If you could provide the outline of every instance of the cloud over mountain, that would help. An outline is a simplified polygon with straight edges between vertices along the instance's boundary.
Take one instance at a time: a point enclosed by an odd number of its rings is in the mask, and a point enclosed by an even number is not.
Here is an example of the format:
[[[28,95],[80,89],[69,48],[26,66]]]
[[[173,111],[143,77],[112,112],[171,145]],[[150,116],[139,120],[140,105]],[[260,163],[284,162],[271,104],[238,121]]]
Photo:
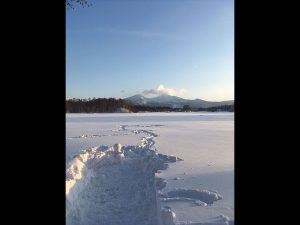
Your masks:
[[[148,98],[151,98],[156,97],[161,95],[180,96],[184,95],[187,91],[186,89],[182,88],[178,90],[177,90],[170,88],[164,87],[164,85],[160,84],[154,89],[147,89],[142,92],[142,95]]]

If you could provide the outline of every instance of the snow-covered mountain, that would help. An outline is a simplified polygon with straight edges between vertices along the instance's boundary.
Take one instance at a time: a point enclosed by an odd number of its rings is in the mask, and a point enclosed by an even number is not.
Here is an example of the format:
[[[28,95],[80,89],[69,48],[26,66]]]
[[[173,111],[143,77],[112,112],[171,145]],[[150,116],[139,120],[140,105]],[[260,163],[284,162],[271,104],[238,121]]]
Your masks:
[[[138,94],[124,99],[132,104],[137,105],[161,106],[165,106],[175,108],[181,108],[185,105],[189,105],[192,108],[204,108],[217,106],[224,105],[230,105],[235,104],[233,100],[217,102],[205,101],[206,100],[196,99],[192,100],[188,99],[184,99],[176,96],[172,96],[164,94],[153,98],[148,98],[140,94]]]
[[[146,105],[147,103],[147,98],[146,98],[142,95],[138,94],[124,99],[124,100],[128,101],[133,104],[136,105]]]

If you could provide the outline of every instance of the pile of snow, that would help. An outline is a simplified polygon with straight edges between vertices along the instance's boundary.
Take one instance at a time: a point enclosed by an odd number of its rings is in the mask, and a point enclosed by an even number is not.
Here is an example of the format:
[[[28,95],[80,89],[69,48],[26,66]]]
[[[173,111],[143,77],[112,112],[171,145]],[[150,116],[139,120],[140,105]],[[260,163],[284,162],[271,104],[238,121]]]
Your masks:
[[[180,225],[234,225],[234,221],[229,219],[229,217],[222,214],[206,222],[200,222],[202,223],[194,222],[187,222],[189,223],[182,222],[178,222],[175,224]]]
[[[170,191],[166,194],[169,199],[169,200],[176,199],[181,199],[185,200],[189,199],[194,200],[199,200],[207,204],[213,204],[215,201],[223,199],[222,198],[222,196],[216,192],[214,192],[206,190],[202,190],[194,189],[196,190],[182,189],[177,189]],[[199,203],[199,201],[196,202]]]
[[[164,181],[155,180],[155,173],[159,170],[166,169],[168,162],[174,161],[174,157],[169,157],[161,154],[157,154],[154,150],[138,146],[129,146],[125,147],[118,144],[111,147],[101,146],[85,150],[80,154],[75,156],[68,166],[66,177],[66,213],[68,225],[95,225],[132,225],[136,224],[151,225],[158,225],[160,220],[160,215],[162,212],[162,218],[168,218],[165,211],[161,212],[157,202],[157,198],[156,185],[163,186]]]
[[[161,211],[161,221],[162,225],[175,225],[175,221],[176,215],[170,208],[162,208]]]

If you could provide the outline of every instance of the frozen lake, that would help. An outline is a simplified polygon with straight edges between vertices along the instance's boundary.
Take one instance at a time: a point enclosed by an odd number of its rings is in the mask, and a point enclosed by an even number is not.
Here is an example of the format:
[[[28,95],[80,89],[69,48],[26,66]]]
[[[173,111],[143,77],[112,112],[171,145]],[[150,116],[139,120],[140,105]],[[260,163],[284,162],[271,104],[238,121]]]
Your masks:
[[[141,177],[147,175],[136,174],[132,177],[128,174],[133,168],[129,161],[141,156],[130,156],[133,146],[139,146],[135,151],[148,150],[168,156],[175,156],[181,160],[172,163],[168,163],[169,167],[164,170],[155,168],[156,176],[164,181],[164,187],[158,191],[157,205],[149,208],[141,206],[141,210],[137,210],[133,213],[134,207],[139,207],[138,203],[127,207],[133,210],[126,210],[126,204],[116,200],[116,204],[125,206],[123,213],[121,206],[118,212],[123,216],[135,215],[139,225],[148,224],[231,224],[234,219],[234,113],[227,113],[219,112],[213,113],[200,112],[196,113],[147,113],[125,114],[66,114],[66,163],[67,169],[73,162],[73,155],[78,154],[83,150],[99,146],[112,146],[117,143],[123,145],[118,154],[122,154],[125,164],[120,163],[122,170],[127,169],[126,176],[130,179],[138,179],[137,185],[147,181]],[[76,197],[79,193],[88,192],[98,195],[96,191],[90,187],[90,183],[85,180],[83,185],[71,186],[69,198],[71,202],[93,201],[92,195],[80,194],[80,201]],[[111,180],[114,178],[105,178],[106,174],[113,173],[118,176],[121,167],[115,167],[110,169],[106,166],[101,166],[101,176],[95,175],[97,170],[93,169],[93,173],[97,182],[104,182],[106,186],[119,185],[118,180]],[[160,207],[173,212],[173,221],[166,222],[160,217],[155,221],[148,218],[143,221],[138,220],[147,217],[147,210],[154,215],[160,215]],[[69,224],[82,224],[82,218],[90,218],[92,214],[91,209],[83,212],[70,203],[74,209],[71,213],[74,219]],[[107,217],[107,212],[103,217],[103,221],[108,225],[122,224],[115,213],[113,217]],[[101,224],[101,216],[95,211],[98,217],[94,220],[90,220],[85,224]],[[211,204],[203,194],[214,196],[214,192],[222,197],[214,199]],[[94,202],[93,209],[105,210],[106,205]],[[151,205],[156,196],[150,195],[143,198]],[[109,195],[99,195],[99,199],[109,199]],[[120,196],[121,191],[117,190],[113,194]],[[122,200],[130,199],[122,196]],[[151,180],[151,173],[147,174]],[[148,193],[152,193],[151,186]],[[81,175],[79,180],[84,180]],[[133,222],[128,219],[128,224]],[[137,196],[136,201],[140,200]]]

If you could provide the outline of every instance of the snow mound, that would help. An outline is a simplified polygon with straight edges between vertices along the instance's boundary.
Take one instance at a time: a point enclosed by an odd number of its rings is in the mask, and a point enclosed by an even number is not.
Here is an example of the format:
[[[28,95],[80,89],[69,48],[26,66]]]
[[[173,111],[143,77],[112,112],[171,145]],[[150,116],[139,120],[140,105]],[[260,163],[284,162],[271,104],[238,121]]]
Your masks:
[[[234,225],[234,220],[230,220],[229,217],[223,214],[220,215],[216,217],[212,218],[209,220],[205,222],[176,222],[176,225]]]
[[[222,196],[216,192],[206,190],[202,190],[194,189],[196,190],[190,189],[177,189],[170,191],[166,194],[167,197],[167,201],[175,200],[199,200],[207,204],[212,204],[216,201],[222,199]],[[200,202],[198,201],[198,202],[196,204]]]
[[[176,215],[170,208],[162,208],[161,211],[161,221],[162,225],[175,225],[175,221]]]
[[[166,212],[158,207],[157,186],[163,188],[165,184],[165,180],[155,179],[155,173],[159,170],[167,169],[167,163],[176,161],[176,157],[159,154],[155,151],[147,147],[139,146],[123,146],[116,144],[110,147],[104,146],[97,147],[85,150],[80,154],[75,156],[68,166],[66,173],[66,217],[67,225],[137,225],[141,224],[146,225],[158,225],[161,218],[165,221],[172,217],[174,213]],[[164,223],[168,225],[173,223]]]
[[[211,219],[210,221],[200,223],[190,222],[187,223],[183,222],[179,222],[176,224],[181,225],[234,225],[234,220],[230,220],[228,216],[226,216],[223,214],[221,214],[221,215]]]
[[[161,201],[164,202],[170,202],[185,201],[183,202],[189,201],[194,203],[195,205],[200,206],[207,206],[207,203],[200,201],[202,200],[197,200],[192,198],[178,197],[174,197],[170,198],[161,198]]]

